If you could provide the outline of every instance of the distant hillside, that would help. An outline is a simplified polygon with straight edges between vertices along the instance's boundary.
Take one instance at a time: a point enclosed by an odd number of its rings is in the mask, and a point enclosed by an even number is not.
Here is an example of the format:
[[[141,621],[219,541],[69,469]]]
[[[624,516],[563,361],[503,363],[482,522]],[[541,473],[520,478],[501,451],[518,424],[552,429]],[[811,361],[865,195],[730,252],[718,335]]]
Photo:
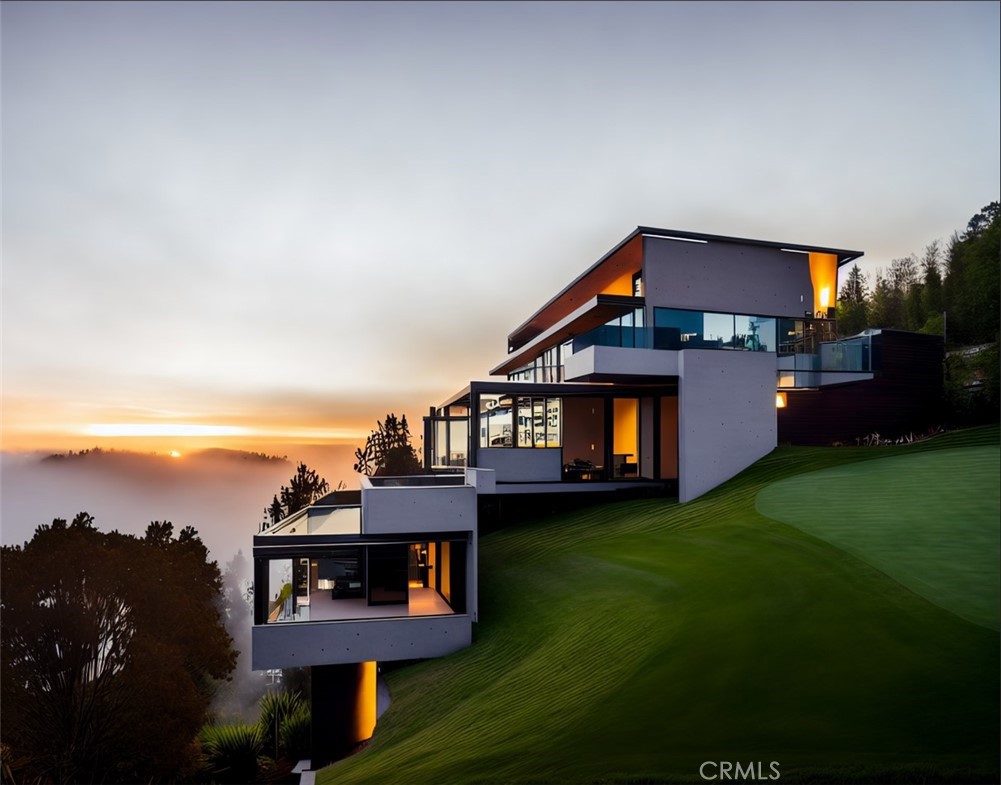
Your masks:
[[[996,630],[964,619],[917,594],[873,566],[864,548],[854,555],[826,540],[865,530],[857,524],[810,533],[757,512],[758,493],[790,477],[813,477],[817,484],[786,488],[770,505],[825,484],[842,483],[807,510],[808,517],[833,521],[872,502],[880,487],[824,478],[824,472],[867,461],[866,470],[912,455],[936,469],[894,473],[898,501],[913,490],[962,484],[963,494],[948,496],[964,527],[942,543],[926,538],[916,547],[907,531],[887,526],[876,545],[898,544],[907,569],[934,571],[942,564],[962,565],[972,548],[997,548],[999,431],[997,426],[949,434],[911,446],[870,448],[781,448],[724,486],[688,505],[648,500],[607,505],[492,534],[480,542],[480,620],[471,649],[387,673],[393,701],[366,750],[318,774],[318,783],[605,783],[700,782],[699,767],[707,761],[759,764],[766,780],[775,761],[783,782],[997,782],[999,746],[999,656]],[[945,588],[980,614],[982,606],[997,608],[997,578],[966,574],[959,568]],[[943,516],[935,507],[925,517]]]
[[[170,520],[179,528],[190,524],[198,530],[214,558],[224,565],[240,549],[248,555],[268,503],[294,473],[296,460],[304,460],[335,486],[342,480],[354,487],[353,445],[287,445],[288,458],[241,451],[212,449],[187,453],[177,459],[167,454],[138,453],[125,450],[94,449],[57,456],[1,453],[0,533],[4,544],[18,544],[30,538],[36,527],[57,517],[71,519],[80,511],[90,512],[101,529],[141,535],[151,520]]]
[[[89,460],[145,460],[149,462],[180,458],[180,454],[158,453],[145,453],[126,450],[106,449],[98,446],[77,451],[70,450],[64,453],[54,453],[45,456],[42,461],[46,463],[69,462]],[[209,448],[189,452],[182,456],[190,460],[195,458],[237,460],[270,463],[288,463],[288,456],[270,455],[266,453],[222,448]]]

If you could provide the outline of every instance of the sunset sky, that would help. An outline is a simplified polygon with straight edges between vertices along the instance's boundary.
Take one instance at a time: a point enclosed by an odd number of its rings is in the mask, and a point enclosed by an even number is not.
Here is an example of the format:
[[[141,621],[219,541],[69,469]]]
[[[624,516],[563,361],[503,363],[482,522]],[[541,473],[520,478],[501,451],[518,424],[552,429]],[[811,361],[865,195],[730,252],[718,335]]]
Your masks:
[[[999,7],[998,3],[510,3],[4,3],[2,7],[2,342],[3,450],[103,447],[167,451],[222,444],[257,449],[299,442],[358,442],[386,411],[406,412],[413,420],[500,361],[508,332],[639,224],[864,250],[867,272],[949,235],[999,194]]]

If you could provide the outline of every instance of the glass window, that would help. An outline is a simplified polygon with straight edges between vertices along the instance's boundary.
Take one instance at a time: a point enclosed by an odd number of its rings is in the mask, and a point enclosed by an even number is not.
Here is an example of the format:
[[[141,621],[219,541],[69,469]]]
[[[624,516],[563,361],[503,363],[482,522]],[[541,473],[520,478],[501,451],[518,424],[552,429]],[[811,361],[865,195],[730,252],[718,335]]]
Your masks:
[[[367,551],[368,605],[404,604],[408,603],[408,544],[392,544],[390,545],[370,546]]]
[[[435,429],[434,433],[435,441],[432,452],[434,465],[441,466],[448,465],[447,428],[447,422],[443,420],[438,420],[435,424]]]
[[[534,445],[532,421],[532,399],[527,397],[518,398],[518,424],[517,443],[519,447],[530,447]]]
[[[449,433],[449,441],[448,466],[465,466],[467,462],[468,428],[468,420],[452,420],[448,423]]]
[[[546,447],[561,447],[561,398],[546,398]]]
[[[502,398],[497,400],[496,406],[488,414],[489,419],[488,428],[488,447],[513,447],[513,407],[511,398]]]
[[[776,329],[776,319],[769,317],[748,316],[738,315],[735,319],[735,348],[740,348],[751,351],[776,351],[775,341]]]
[[[546,422],[545,399],[541,398],[533,398],[533,413],[532,417],[533,427],[533,438],[532,445],[539,447],[546,447]]]
[[[732,348],[732,343],[734,339],[734,318],[732,314],[707,313],[703,314],[703,333],[699,348]]]
[[[561,399],[529,396],[522,396],[515,399],[492,396],[481,396],[480,447],[511,447],[530,448],[559,447],[561,443]],[[457,460],[456,431],[451,431],[451,460]],[[453,427],[465,423],[452,423]],[[512,430],[512,421],[517,427]]]
[[[677,310],[657,307],[654,311],[653,347],[659,349],[678,350],[700,348],[776,352],[778,340],[778,320],[773,317]],[[788,320],[781,320],[788,325],[792,323]]]

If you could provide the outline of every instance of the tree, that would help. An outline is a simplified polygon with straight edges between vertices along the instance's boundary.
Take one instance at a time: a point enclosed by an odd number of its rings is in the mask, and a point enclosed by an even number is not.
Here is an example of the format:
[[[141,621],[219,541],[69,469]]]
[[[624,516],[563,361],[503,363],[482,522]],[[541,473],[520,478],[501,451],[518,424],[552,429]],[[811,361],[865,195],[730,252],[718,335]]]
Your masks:
[[[962,239],[971,239],[977,237],[1001,216],[1001,203],[994,201],[984,207],[969,220],[967,227]]]
[[[926,314],[924,306],[923,289],[923,285],[919,283],[912,283],[905,296],[904,301],[904,325],[907,330],[914,331],[920,330],[926,324]]]
[[[946,307],[948,314],[948,337],[951,343],[966,344],[981,343],[997,340],[999,327],[999,239],[1001,235],[1001,207],[998,202],[991,202],[971,219],[964,235],[954,234],[948,251],[944,284]]]
[[[837,311],[838,327],[842,335],[853,335],[863,330],[867,325],[867,280],[856,263],[851,269],[839,295]]]
[[[898,258],[891,261],[888,276],[891,287],[902,297],[907,293],[911,286],[918,281],[918,262],[912,253],[906,257]]]
[[[170,522],[152,522],[143,538],[97,530],[90,515],[80,512],[69,526],[62,518],[40,527],[24,546],[3,546],[0,588],[4,633],[0,646],[0,724],[3,741],[19,764],[19,779],[64,782],[135,782],[184,776],[194,769],[197,749],[194,739],[204,721],[215,685],[232,671],[235,657],[219,611],[221,582],[218,568],[193,529],[186,527],[174,539]]]
[[[940,267],[941,263],[941,250],[939,241],[935,240],[927,246],[921,264],[923,277],[922,296],[922,304],[926,317],[926,321],[936,315],[940,316],[944,308],[944,293]]]
[[[329,492],[329,484],[325,479],[319,476],[317,472],[303,463],[298,463],[295,475],[290,480],[287,486],[283,485],[280,489],[279,494],[275,495],[272,502],[265,510],[265,522],[261,528],[266,528],[277,523],[286,517],[310,505]]]
[[[401,476],[417,474],[421,471],[421,463],[411,443],[411,435],[405,413],[400,420],[392,413],[387,415],[384,422],[377,422],[377,429],[372,431],[366,442],[365,447],[356,450],[356,460],[354,471],[369,476]]]
[[[886,328],[894,326],[895,314],[897,308],[892,287],[888,279],[883,275],[881,271],[877,270],[868,309],[869,325],[873,327]]]

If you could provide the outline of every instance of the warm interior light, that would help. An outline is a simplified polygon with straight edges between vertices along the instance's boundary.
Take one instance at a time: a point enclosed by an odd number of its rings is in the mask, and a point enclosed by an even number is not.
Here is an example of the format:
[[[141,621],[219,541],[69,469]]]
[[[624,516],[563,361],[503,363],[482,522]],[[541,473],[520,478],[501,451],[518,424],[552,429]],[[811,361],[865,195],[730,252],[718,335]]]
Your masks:
[[[837,282],[837,256],[833,254],[810,252],[809,257],[810,278],[814,294],[813,310],[818,316],[825,315],[827,308],[832,305],[832,292],[836,292]]]
[[[776,395],[776,408],[786,408],[787,404],[787,398],[786,393],[778,392]]]
[[[351,736],[353,741],[360,742],[371,738],[375,728],[377,719],[377,662],[369,661],[357,664],[357,690],[355,696],[355,704],[354,721]]]

